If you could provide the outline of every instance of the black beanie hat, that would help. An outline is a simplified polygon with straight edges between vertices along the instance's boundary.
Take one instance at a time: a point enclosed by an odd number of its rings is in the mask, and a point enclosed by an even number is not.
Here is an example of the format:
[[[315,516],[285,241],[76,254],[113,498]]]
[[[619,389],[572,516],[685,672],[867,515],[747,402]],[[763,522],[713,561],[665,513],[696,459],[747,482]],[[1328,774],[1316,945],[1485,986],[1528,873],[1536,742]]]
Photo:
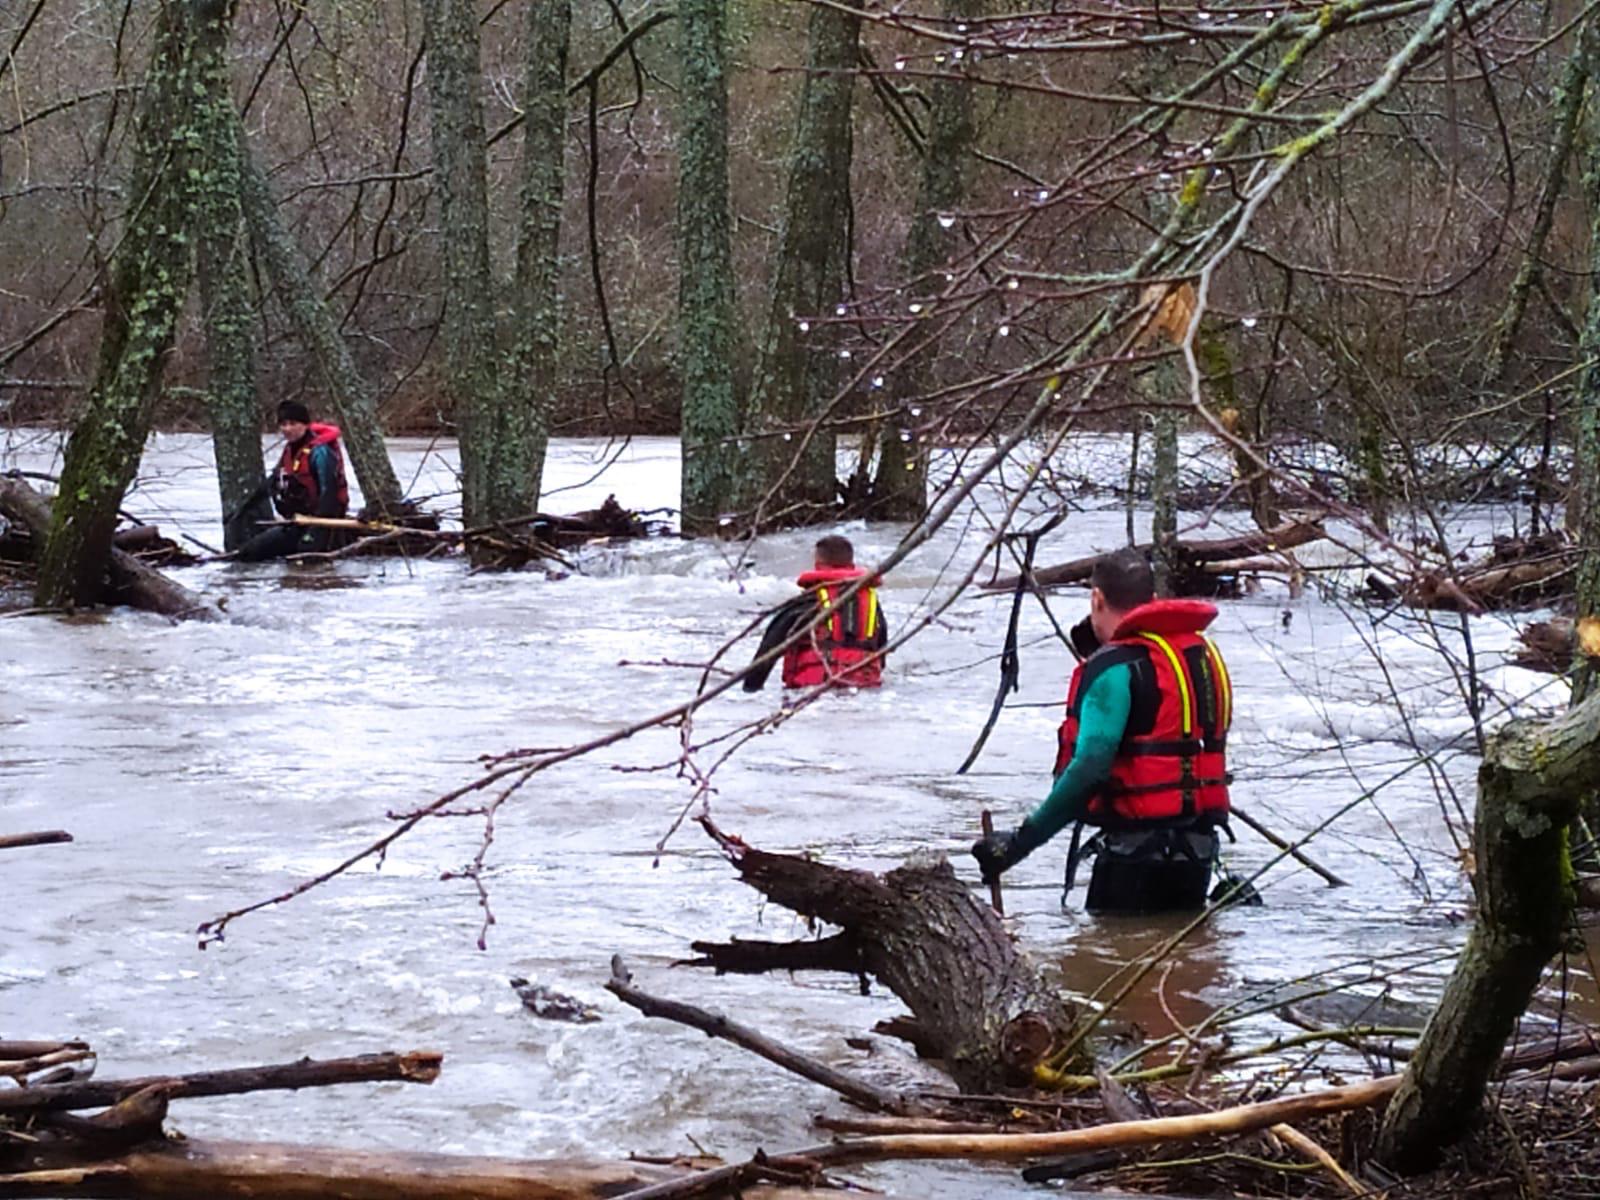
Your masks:
[[[304,424],[310,424],[310,414],[308,408],[300,402],[291,400],[284,400],[277,406],[277,413],[278,423],[281,424],[286,421],[292,421]]]

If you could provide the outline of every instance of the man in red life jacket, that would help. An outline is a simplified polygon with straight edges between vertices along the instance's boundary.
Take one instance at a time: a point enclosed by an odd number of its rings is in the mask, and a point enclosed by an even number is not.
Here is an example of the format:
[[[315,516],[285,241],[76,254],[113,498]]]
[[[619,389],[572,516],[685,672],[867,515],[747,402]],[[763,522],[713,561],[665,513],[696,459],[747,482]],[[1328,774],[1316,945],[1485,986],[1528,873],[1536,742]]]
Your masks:
[[[337,426],[311,422],[307,406],[295,401],[282,401],[278,407],[278,424],[285,443],[279,462],[270,481],[273,502],[280,516],[290,521],[297,515],[337,518],[347,515],[349,496]],[[326,549],[330,530],[285,524],[263,530],[239,548],[236,557],[242,561],[255,561]]]
[[[782,657],[782,684],[789,688],[811,688],[825,683],[856,688],[880,686],[887,631],[877,593],[877,579],[854,565],[853,546],[847,538],[832,534],[816,542],[814,566],[796,581],[804,592],[778,609],[770,620],[754,660],[743,680],[743,690],[754,692],[763,688],[780,648],[803,629],[805,633],[787,646]]]
[[[1205,902],[1217,849],[1217,828],[1226,828],[1229,803],[1224,741],[1231,719],[1231,685],[1220,652],[1202,632],[1217,614],[1213,605],[1197,600],[1154,600],[1152,569],[1142,553],[1129,549],[1101,558],[1091,576],[1091,610],[1088,620],[1073,629],[1073,644],[1084,657],[1072,675],[1051,793],[1013,832],[991,834],[972,848],[986,880],[996,878],[1072,822],[1099,828],[1084,852],[1096,857],[1085,908],[1091,912],[1151,912],[1202,908]],[[1079,856],[1077,831],[1068,863],[1068,889]]]

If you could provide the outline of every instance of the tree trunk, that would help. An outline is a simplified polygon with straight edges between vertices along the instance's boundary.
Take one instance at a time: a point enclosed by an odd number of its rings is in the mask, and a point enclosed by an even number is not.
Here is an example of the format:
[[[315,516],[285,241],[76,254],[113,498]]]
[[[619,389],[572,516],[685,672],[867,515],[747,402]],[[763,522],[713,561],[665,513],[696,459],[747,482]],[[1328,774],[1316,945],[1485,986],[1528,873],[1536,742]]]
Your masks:
[[[124,1200],[350,1200],[596,1200],[618,1196],[683,1174],[678,1168],[636,1162],[598,1163],[558,1159],[536,1160],[497,1159],[397,1151],[383,1152],[277,1144],[186,1139],[157,1143],[96,1162],[44,1170],[0,1174],[0,1200],[25,1197]],[[813,1197],[813,1191],[759,1186],[743,1191],[752,1200]]]
[[[372,391],[354,359],[295,242],[280,220],[278,206],[268,183],[252,155],[243,130],[235,117],[241,201],[252,243],[273,285],[274,294],[313,362],[320,383],[341,428],[341,440],[359,484],[365,508],[371,515],[393,517],[403,509],[402,490],[389,459]]]
[[[445,273],[443,335],[445,354],[444,389],[453,404],[460,433],[464,523],[471,528],[520,514],[499,510],[494,491],[494,444],[499,431],[498,374],[493,283],[489,257],[485,135],[480,94],[481,80],[477,6],[469,0],[423,0],[434,168]]]
[[[225,11],[204,22],[197,34],[196,73],[204,92],[196,98],[193,119],[199,129],[206,168],[199,186],[195,243],[208,371],[207,395],[226,550],[234,550],[256,532],[257,523],[273,516],[264,482],[248,261],[241,203],[236,131],[238,121],[232,95],[227,53],[233,14],[231,3]]]
[[[968,180],[968,163],[975,138],[971,89],[963,65],[956,65],[934,82],[916,204],[903,256],[903,268],[912,297],[925,297],[940,291],[938,270],[953,257],[960,244],[957,226],[951,219],[965,202]],[[878,432],[878,459],[872,489],[872,515],[886,519],[916,521],[926,513],[927,448],[919,439],[908,405],[933,388],[934,374],[931,352],[923,351],[908,360],[896,370],[890,394],[897,400],[893,415],[883,422]],[[943,0],[943,22],[950,27],[983,16],[987,0]]]
[[[1592,17],[1585,25],[1580,44],[1586,63],[1585,74],[1591,84],[1584,119],[1583,185],[1590,226],[1590,299],[1577,350],[1578,361],[1589,363],[1580,376],[1575,411],[1575,477],[1571,505],[1576,511],[1576,522],[1569,521],[1576,544],[1584,548],[1577,581],[1576,614],[1579,622],[1600,615],[1600,366],[1594,365],[1600,353],[1600,287],[1594,272],[1600,268],[1600,100],[1592,85],[1600,66],[1600,34]],[[1580,658],[1573,675],[1573,701],[1582,700],[1594,690],[1595,670],[1590,661]],[[1589,787],[1585,814],[1592,828],[1600,828],[1600,803],[1594,788]]]
[[[1600,696],[1595,696],[1549,724],[1514,721],[1492,737],[1481,766],[1475,828],[1477,918],[1454,971],[1412,1057],[1401,1086],[1386,1111],[1378,1144],[1379,1159],[1400,1170],[1412,1173],[1435,1165],[1443,1148],[1467,1133],[1513,1028],[1559,944],[1571,904],[1572,876],[1565,829],[1576,813],[1579,792],[1600,775]]]
[[[148,566],[132,554],[112,547],[108,555],[103,591],[92,596],[88,602],[104,601],[118,603],[180,619],[194,618],[215,619],[218,611],[200,596]],[[0,478],[0,513],[29,529],[34,545],[45,545],[51,525],[51,502],[19,479]]]
[[[1151,527],[1151,560],[1155,578],[1155,592],[1158,597],[1172,597],[1179,572],[1177,528],[1178,458],[1179,419],[1175,405],[1180,402],[1185,385],[1179,360],[1169,357],[1157,362],[1139,378],[1138,387],[1154,416],[1151,487],[1152,510]]]
[[[964,1091],[984,1093],[1031,1079],[1031,1069],[1067,1039],[1075,1017],[1070,1005],[1040,978],[1031,960],[1017,948],[992,909],[959,880],[946,859],[909,863],[882,876],[830,866],[809,859],[760,851],[722,834],[706,823],[746,882],[775,902],[804,916],[839,926],[856,953],[853,965],[875,976],[909,1006],[925,1043],[937,1051],[948,1073]],[[771,969],[772,964],[814,966],[818,961],[808,942],[780,948],[767,943],[736,942],[726,945],[694,944],[707,957],[700,962],[723,970]],[[793,964],[785,961],[786,948],[796,956]]]
[[[1506,373],[1507,359],[1525,313],[1531,292],[1542,273],[1542,260],[1577,133],[1585,92],[1596,65],[1596,53],[1600,46],[1600,26],[1592,16],[1584,21],[1576,44],[1565,65],[1555,93],[1550,154],[1523,257],[1508,292],[1504,309],[1491,332],[1494,337],[1485,367],[1486,378],[1493,384]]]
[[[739,408],[735,392],[733,362],[734,295],[730,238],[725,24],[727,0],[681,0],[678,8],[681,57],[679,155],[677,198],[679,243],[679,355],[682,380],[682,524],[685,532],[716,532],[739,499],[748,471],[738,443]]]
[[[191,238],[197,200],[196,181],[205,171],[192,101],[203,84],[197,72],[195,35],[202,20],[221,20],[228,7],[222,0],[184,0],[163,5],[137,123],[128,215],[105,284],[105,311],[98,362],[86,409],[68,443],[51,529],[40,564],[35,602],[44,608],[94,603],[103,588],[119,507],[138,466],[148,433],[152,408],[194,271]]]
[[[855,12],[819,5],[810,11],[808,58],[789,166],[783,234],[770,293],[767,320],[744,426],[753,439],[762,469],[756,487],[769,490],[760,500],[761,524],[793,525],[824,519],[834,513],[837,490],[836,435],[827,421],[845,373],[840,371],[834,324],[814,322],[818,316],[832,317],[845,288],[850,250],[852,102],[860,23]],[[800,329],[801,318],[810,318],[806,333]]]
[[[525,132],[522,167],[521,212],[510,367],[503,374],[497,429],[490,452],[489,506],[496,519],[513,519],[536,511],[555,391],[560,342],[560,235],[564,193],[564,156],[567,104],[567,70],[572,0],[536,0],[527,7],[524,96]]]

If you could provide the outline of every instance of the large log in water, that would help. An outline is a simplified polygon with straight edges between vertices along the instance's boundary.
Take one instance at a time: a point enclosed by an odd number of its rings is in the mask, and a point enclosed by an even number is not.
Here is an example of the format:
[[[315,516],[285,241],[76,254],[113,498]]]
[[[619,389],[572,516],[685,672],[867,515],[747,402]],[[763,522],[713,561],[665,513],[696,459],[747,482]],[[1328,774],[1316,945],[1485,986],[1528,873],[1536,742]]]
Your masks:
[[[921,1041],[943,1060],[947,1071],[963,1090],[982,1093],[1027,1080],[1035,1066],[1069,1035],[1074,1021],[1073,1007],[1041,979],[1032,961],[1018,949],[990,906],[975,896],[944,858],[909,863],[881,875],[755,849],[703,822],[747,883],[777,903],[796,912],[840,927],[854,957],[832,958],[831,966],[871,973],[912,1009]],[[807,942],[793,944],[794,961],[786,961],[785,948],[766,943],[694,944],[706,957],[699,962],[727,972],[819,965]]]
[[[1474,836],[1477,916],[1458,963],[1410,1061],[1401,1086],[1386,1111],[1377,1149],[1382,1161],[1402,1171],[1424,1170],[1436,1162],[1443,1148],[1465,1135],[1483,1100],[1488,1082],[1501,1063],[1505,1044],[1551,957],[1559,949],[1571,895],[1566,829],[1577,813],[1579,801],[1600,775],[1600,691],[1550,724],[1515,721],[1494,734],[1481,764]]]
[[[186,1140],[158,1143],[86,1165],[0,1174],[0,1200],[25,1197],[124,1198],[131,1200],[419,1200],[594,1200],[619,1196],[682,1174],[681,1170],[643,1163],[594,1163],[559,1159],[527,1160],[462,1157],[428,1153],[377,1152],[242,1142]],[[777,1200],[820,1194],[798,1189],[752,1187],[742,1193],[748,1197]]]
[[[1213,539],[1184,539],[1176,542],[1174,548],[1180,567],[1179,575],[1187,575],[1208,563],[1220,563],[1288,550],[1327,537],[1326,530],[1317,520],[1290,520],[1268,531]],[[1086,582],[1102,555],[1096,554],[1053,566],[1036,569],[1032,573],[1033,584],[1043,587]],[[996,578],[983,585],[986,589],[1009,590],[1017,587],[1018,577],[1014,575]],[[1152,544],[1145,543],[1136,548],[1149,552]]]
[[[118,549],[112,549],[107,567],[108,574],[106,598],[109,602],[124,604],[179,619],[216,619],[218,611],[200,596],[144,564],[133,555]],[[0,476],[0,513],[26,527],[36,545],[42,545],[48,534],[51,514],[50,502],[20,478]]]

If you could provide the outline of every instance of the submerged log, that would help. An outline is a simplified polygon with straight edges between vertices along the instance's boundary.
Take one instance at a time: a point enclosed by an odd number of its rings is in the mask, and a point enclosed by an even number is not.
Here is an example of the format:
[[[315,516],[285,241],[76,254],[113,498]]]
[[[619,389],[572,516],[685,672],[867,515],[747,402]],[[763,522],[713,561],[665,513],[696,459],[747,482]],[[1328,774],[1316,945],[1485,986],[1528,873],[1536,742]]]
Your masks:
[[[73,842],[73,836],[65,830],[51,830],[9,835],[0,835],[0,849],[7,849]]]
[[[141,561],[132,553],[113,547],[110,552],[104,598],[107,602],[127,605],[178,619],[216,619],[218,610],[196,593],[167,578]],[[48,534],[51,516],[51,502],[19,478],[0,475],[0,513],[26,527],[35,545],[43,545]]]
[[[1177,568],[1173,581],[1174,595],[1211,594],[1217,588],[1214,573],[1206,569],[1206,564],[1227,563],[1281,552],[1325,538],[1327,534],[1319,520],[1295,518],[1267,531],[1213,539],[1181,539],[1173,547]],[[1102,555],[1096,554],[1053,566],[1034,570],[1031,575],[1035,586],[1047,587],[1086,582]],[[982,585],[989,590],[1011,590],[1017,586],[1018,576],[1012,575],[993,579]],[[1147,543],[1136,547],[1148,553],[1153,547]]]
[[[129,1200],[358,1200],[602,1200],[683,1176],[682,1169],[639,1163],[597,1163],[559,1159],[533,1160],[478,1158],[428,1153],[378,1152],[271,1144],[187,1139],[158,1143],[88,1164],[0,1173],[0,1200],[25,1197],[114,1198]],[[743,1194],[773,1200],[817,1195],[800,1189],[754,1187]]]
[[[1550,959],[1559,949],[1570,901],[1567,826],[1577,814],[1579,801],[1600,774],[1600,691],[1586,701],[1550,723],[1512,721],[1492,737],[1480,769],[1473,843],[1476,860],[1477,917],[1452,975],[1412,1057],[1401,1087],[1386,1111],[1378,1143],[1378,1158],[1395,1169],[1411,1173],[1433,1166],[1446,1146],[1463,1136],[1482,1102],[1488,1082],[1500,1065],[1507,1040]]]
[[[802,915],[836,925],[855,946],[857,968],[876,977],[908,1005],[925,1038],[962,1090],[985,1093],[1030,1079],[1032,1069],[1068,1038],[1074,1023],[1074,1008],[1041,978],[1031,959],[1018,949],[991,908],[958,879],[946,858],[910,862],[883,875],[835,867],[801,857],[764,852],[724,834],[704,817],[701,821],[746,882],[775,902]],[[698,963],[722,970],[753,970],[785,965],[781,947],[740,941],[724,945],[696,942],[704,957]],[[799,966],[816,965],[816,956],[804,941],[792,944]]]

